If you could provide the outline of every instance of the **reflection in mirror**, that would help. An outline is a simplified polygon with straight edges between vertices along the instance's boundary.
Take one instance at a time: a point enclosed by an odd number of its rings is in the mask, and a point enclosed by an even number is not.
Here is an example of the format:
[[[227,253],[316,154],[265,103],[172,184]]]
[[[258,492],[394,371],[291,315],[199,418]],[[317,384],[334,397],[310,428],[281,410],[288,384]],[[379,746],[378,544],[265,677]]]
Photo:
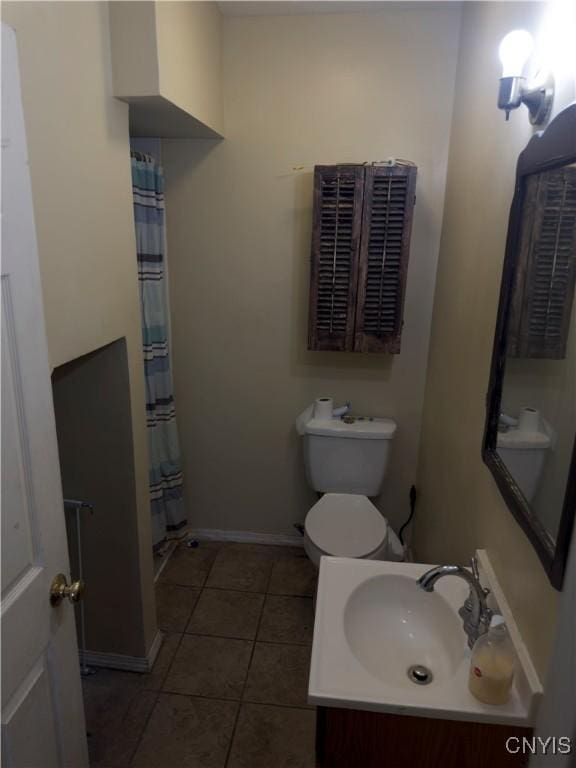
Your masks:
[[[511,296],[511,305],[506,344],[506,356],[496,450],[521,491],[533,514],[537,517],[552,543],[556,542],[570,467],[576,423],[576,314],[574,306],[574,291],[576,275],[576,164],[530,175],[527,179],[521,214],[521,225],[517,265]]]
[[[576,311],[573,306],[567,338],[566,357],[559,360],[507,357],[503,384],[501,413],[496,450],[520,489],[533,513],[539,520],[552,542],[556,542],[569,473],[576,428]]]
[[[541,133],[535,134],[518,158],[515,189],[510,214],[487,400],[487,414],[483,447],[483,456],[510,510],[534,547],[554,586],[561,589],[572,529],[576,518],[576,254],[576,107],[576,102],[562,110]]]

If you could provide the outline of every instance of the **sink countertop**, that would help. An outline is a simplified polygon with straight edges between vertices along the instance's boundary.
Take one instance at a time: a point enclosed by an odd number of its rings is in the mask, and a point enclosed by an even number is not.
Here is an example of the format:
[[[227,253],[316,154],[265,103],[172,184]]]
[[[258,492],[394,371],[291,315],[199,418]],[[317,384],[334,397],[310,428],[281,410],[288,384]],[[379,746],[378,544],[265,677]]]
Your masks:
[[[533,723],[542,692],[541,685],[485,551],[478,551],[483,586],[491,588],[490,605],[504,616],[519,659],[510,699],[505,705],[486,705],[474,698],[467,688],[471,652],[457,612],[468,595],[468,586],[462,579],[450,576],[439,579],[432,594],[414,587],[417,578],[434,566],[424,564],[327,557],[321,558],[309,685],[309,702],[316,705],[436,718],[513,725],[530,727]],[[417,685],[408,679],[406,668],[409,664],[425,663],[436,676],[429,685]],[[389,600],[395,604],[388,611],[389,622],[382,605]]]

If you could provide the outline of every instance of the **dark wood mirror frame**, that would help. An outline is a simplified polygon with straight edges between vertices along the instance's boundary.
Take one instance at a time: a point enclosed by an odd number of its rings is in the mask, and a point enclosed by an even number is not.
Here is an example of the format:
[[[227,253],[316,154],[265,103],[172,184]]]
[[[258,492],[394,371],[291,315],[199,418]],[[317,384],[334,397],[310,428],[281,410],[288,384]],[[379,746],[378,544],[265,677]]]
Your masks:
[[[507,339],[511,300],[519,251],[523,204],[527,177],[533,174],[565,166],[576,162],[576,102],[565,109],[552,121],[544,132],[534,135],[518,158],[514,196],[511,205],[495,335],[487,400],[487,414],[482,453],[483,459],[490,469],[507,505],[533,545],[554,587],[561,590],[576,510],[576,436],[574,445],[557,538],[554,542],[530,507],[517,484],[496,450],[496,444],[505,368],[507,356]]]

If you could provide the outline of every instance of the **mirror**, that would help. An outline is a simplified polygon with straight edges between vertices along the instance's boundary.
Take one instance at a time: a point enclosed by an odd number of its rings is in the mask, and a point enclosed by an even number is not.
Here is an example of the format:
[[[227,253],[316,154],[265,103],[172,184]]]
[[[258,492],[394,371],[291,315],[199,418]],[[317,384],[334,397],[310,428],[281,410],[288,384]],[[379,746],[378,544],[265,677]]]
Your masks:
[[[510,509],[532,542],[554,586],[561,588],[576,507],[576,265],[576,103],[558,114],[544,132],[534,136],[518,159],[515,192],[511,207],[489,386],[483,455]]]

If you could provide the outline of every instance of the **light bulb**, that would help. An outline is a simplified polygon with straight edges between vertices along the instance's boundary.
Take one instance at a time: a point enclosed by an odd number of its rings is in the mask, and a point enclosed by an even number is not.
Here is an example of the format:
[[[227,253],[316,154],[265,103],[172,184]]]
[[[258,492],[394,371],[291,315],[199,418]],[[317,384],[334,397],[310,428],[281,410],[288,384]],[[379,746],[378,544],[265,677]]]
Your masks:
[[[501,42],[499,49],[499,55],[503,68],[502,77],[522,77],[524,67],[533,49],[533,39],[529,32],[522,30],[514,30],[506,35]]]

